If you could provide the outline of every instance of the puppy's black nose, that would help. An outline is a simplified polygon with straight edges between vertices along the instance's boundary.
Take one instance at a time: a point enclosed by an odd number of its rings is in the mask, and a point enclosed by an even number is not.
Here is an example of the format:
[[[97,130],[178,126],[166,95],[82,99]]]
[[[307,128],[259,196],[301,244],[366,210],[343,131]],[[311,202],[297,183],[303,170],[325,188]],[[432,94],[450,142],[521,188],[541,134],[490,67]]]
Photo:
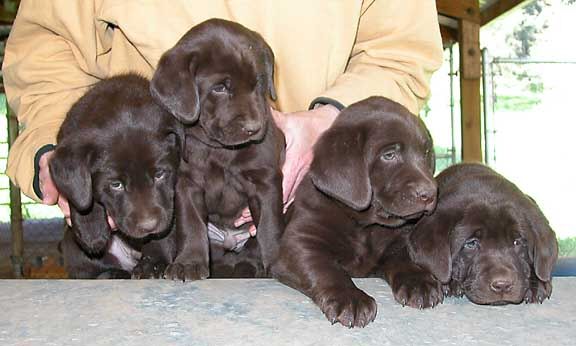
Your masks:
[[[248,121],[243,123],[242,128],[243,131],[250,136],[251,136],[257,133],[261,130],[261,123],[258,121]]]
[[[497,280],[493,280],[490,284],[490,289],[495,292],[498,293],[506,293],[511,291],[513,285],[511,281],[503,279],[495,279]]]

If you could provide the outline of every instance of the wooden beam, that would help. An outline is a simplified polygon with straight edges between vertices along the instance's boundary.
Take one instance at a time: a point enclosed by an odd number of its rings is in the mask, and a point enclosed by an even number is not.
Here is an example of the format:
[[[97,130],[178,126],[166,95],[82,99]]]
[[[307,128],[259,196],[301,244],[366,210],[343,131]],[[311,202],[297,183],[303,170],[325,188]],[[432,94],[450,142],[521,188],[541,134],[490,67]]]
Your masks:
[[[452,45],[457,42],[458,42],[458,30],[442,25],[440,25],[440,30],[444,49]]]
[[[464,19],[476,23],[480,23],[480,14],[478,0],[436,0],[437,9],[439,14],[454,18],[460,19]]]
[[[527,0],[498,0],[491,5],[485,9],[481,11],[480,15],[481,19],[481,24],[482,26],[493,20],[517,6],[526,1]]]
[[[481,115],[481,100],[480,96],[481,74],[481,56],[479,40],[479,36],[480,24],[464,20],[459,20],[460,69],[461,104],[462,132],[462,160],[468,162],[482,162]]]

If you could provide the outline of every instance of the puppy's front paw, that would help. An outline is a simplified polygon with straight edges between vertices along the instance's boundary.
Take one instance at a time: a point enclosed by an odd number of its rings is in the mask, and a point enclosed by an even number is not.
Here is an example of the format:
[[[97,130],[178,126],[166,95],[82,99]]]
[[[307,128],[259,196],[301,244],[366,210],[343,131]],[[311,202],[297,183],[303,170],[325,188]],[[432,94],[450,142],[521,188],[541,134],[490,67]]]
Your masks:
[[[524,303],[542,303],[546,298],[550,298],[552,291],[552,286],[550,281],[546,282],[541,281],[537,279],[531,283],[530,288],[527,289],[524,299]]]
[[[345,326],[350,328],[355,327],[364,327],[375,319],[377,312],[377,305],[374,299],[362,291],[356,288],[348,289],[334,289],[326,290],[317,295],[316,302],[329,321],[333,324],[338,322]]]
[[[442,287],[444,294],[444,296],[449,297],[456,297],[460,298],[464,296],[464,291],[461,283],[455,280],[451,280],[448,284],[444,284]]]
[[[432,274],[425,272],[410,272],[406,273],[399,273],[395,276],[392,288],[395,299],[402,305],[420,309],[433,307],[443,302],[444,295],[442,289],[442,284]]]
[[[162,278],[166,267],[165,264],[153,261],[149,256],[144,256],[138,263],[134,268],[132,272],[132,279],[158,279]]]
[[[199,263],[174,263],[167,266],[164,272],[164,279],[174,280],[189,281],[206,279],[209,275],[209,268],[207,264]]]

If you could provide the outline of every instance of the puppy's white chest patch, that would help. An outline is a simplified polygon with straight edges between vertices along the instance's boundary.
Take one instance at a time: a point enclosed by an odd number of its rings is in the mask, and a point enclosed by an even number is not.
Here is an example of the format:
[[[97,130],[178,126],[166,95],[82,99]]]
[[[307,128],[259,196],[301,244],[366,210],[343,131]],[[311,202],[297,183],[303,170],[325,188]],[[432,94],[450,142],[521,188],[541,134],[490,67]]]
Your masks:
[[[138,263],[142,256],[142,253],[134,249],[119,237],[116,235],[112,235],[112,237],[108,251],[109,255],[115,257],[122,269],[131,272]]]

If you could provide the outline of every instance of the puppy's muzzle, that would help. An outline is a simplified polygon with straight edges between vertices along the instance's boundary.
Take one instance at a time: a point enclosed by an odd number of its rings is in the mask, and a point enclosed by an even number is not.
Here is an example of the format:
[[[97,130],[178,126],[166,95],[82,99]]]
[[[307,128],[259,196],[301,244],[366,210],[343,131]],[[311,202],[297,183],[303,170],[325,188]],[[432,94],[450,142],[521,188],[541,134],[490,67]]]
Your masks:
[[[262,127],[262,123],[259,121],[245,121],[241,126],[242,131],[247,135],[252,137],[256,135],[261,131]]]
[[[428,186],[424,186],[420,187],[417,187],[416,192],[415,190],[417,200],[423,204],[424,213],[428,214],[432,213],[436,209],[437,195],[437,190],[436,186],[432,187]]]

